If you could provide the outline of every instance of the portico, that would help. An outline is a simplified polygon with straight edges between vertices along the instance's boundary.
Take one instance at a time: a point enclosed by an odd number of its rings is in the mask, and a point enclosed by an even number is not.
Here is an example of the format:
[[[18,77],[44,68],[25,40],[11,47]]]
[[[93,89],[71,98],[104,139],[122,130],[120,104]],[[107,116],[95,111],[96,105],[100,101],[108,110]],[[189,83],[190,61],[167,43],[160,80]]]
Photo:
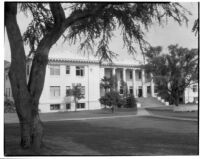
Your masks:
[[[128,91],[129,94],[133,94],[136,97],[141,97],[154,96],[154,84],[152,79],[152,75],[148,76],[144,69],[137,67],[122,67],[112,66],[110,67],[105,67],[101,68],[104,69],[104,76],[108,77],[106,78],[116,77],[117,81],[117,91],[120,91],[121,81],[122,81],[126,82]]]

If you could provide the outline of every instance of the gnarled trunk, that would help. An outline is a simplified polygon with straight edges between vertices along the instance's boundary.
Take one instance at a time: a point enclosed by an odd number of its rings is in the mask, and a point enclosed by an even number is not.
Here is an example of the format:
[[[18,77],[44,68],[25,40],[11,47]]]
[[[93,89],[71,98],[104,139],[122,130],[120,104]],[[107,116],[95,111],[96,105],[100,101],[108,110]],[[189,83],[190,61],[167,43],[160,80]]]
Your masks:
[[[17,3],[5,3],[5,24],[10,45],[11,51],[11,64],[9,72],[9,76],[14,99],[17,113],[19,119],[21,136],[21,146],[24,148],[28,148],[33,147],[37,151],[40,147],[42,142],[43,130],[42,124],[39,117],[38,108],[39,98],[41,94],[42,90],[41,86],[44,82],[45,73],[41,74],[35,76],[34,79],[38,79],[39,83],[35,83],[34,89],[28,86],[26,80],[26,60],[21,33],[17,24],[16,16],[17,12]],[[33,61],[33,63],[35,70],[40,70],[40,72],[45,72],[46,67],[46,63],[40,67],[36,67]],[[31,80],[35,82],[37,80]]]

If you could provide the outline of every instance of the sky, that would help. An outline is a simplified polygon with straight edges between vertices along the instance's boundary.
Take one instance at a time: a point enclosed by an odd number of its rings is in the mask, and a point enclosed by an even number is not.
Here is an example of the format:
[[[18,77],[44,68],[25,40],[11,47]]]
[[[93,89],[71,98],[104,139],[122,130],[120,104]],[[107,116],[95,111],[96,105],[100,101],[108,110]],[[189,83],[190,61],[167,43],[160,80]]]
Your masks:
[[[167,52],[167,47],[171,44],[177,44],[180,46],[189,48],[189,49],[198,47],[198,40],[196,35],[192,32],[192,28],[195,20],[197,19],[198,15],[198,4],[196,3],[192,3],[186,2],[188,3],[181,3],[181,5],[188,9],[192,14],[192,16],[188,16],[189,20],[188,25],[184,24],[181,26],[176,22],[175,21],[170,19],[166,25],[162,26],[160,26],[156,23],[153,24],[149,30],[145,32],[145,40],[146,40],[153,46],[162,46],[163,48],[163,52]],[[55,44],[54,45],[50,51],[50,56],[54,54],[56,54],[59,56],[65,56],[65,58],[88,58],[88,55],[84,56],[83,52],[81,52],[78,48],[78,44],[74,45],[69,45],[68,41],[63,44],[63,39],[59,39],[57,43]],[[115,36],[112,40],[110,44],[110,49],[120,55],[115,60],[117,61],[126,62],[130,61],[131,62],[135,59],[141,60],[142,59],[141,55],[141,52],[138,48],[137,53],[135,56],[131,55],[128,54],[126,49],[123,48],[123,42],[119,35],[119,31],[116,31],[116,35]],[[30,18],[26,17],[23,13],[20,12],[17,17],[18,23],[22,34],[25,31],[30,21]],[[5,49],[4,54],[5,60],[11,61],[10,60],[10,50],[8,41],[7,36],[5,32],[5,41],[4,45]],[[25,49],[26,53],[28,53],[28,46],[26,46]],[[90,59],[94,59],[92,55],[89,55]]]

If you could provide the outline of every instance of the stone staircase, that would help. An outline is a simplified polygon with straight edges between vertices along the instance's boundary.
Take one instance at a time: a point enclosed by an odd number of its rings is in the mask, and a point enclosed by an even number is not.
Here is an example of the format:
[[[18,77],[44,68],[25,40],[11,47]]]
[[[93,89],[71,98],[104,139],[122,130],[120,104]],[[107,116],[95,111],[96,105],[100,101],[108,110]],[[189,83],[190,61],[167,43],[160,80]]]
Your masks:
[[[159,107],[166,106],[155,98],[153,97],[148,97],[146,98],[137,98],[137,100],[141,105],[142,108],[155,107]]]

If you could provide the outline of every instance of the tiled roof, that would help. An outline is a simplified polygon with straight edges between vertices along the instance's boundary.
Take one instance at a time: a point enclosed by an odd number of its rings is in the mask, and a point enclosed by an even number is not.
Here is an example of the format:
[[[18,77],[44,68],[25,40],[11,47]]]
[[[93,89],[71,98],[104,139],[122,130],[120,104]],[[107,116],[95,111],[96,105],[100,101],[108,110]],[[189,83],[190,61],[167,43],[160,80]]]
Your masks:
[[[108,62],[102,62],[101,64],[99,60],[93,60],[79,59],[75,59],[59,58],[50,58],[49,60],[50,64],[52,62],[65,62],[80,63],[85,63],[94,64],[98,64],[102,66],[106,66],[113,67],[117,66],[118,67],[140,67],[143,65],[139,64],[133,64],[129,63],[125,64],[126,63],[112,62],[114,63]]]

